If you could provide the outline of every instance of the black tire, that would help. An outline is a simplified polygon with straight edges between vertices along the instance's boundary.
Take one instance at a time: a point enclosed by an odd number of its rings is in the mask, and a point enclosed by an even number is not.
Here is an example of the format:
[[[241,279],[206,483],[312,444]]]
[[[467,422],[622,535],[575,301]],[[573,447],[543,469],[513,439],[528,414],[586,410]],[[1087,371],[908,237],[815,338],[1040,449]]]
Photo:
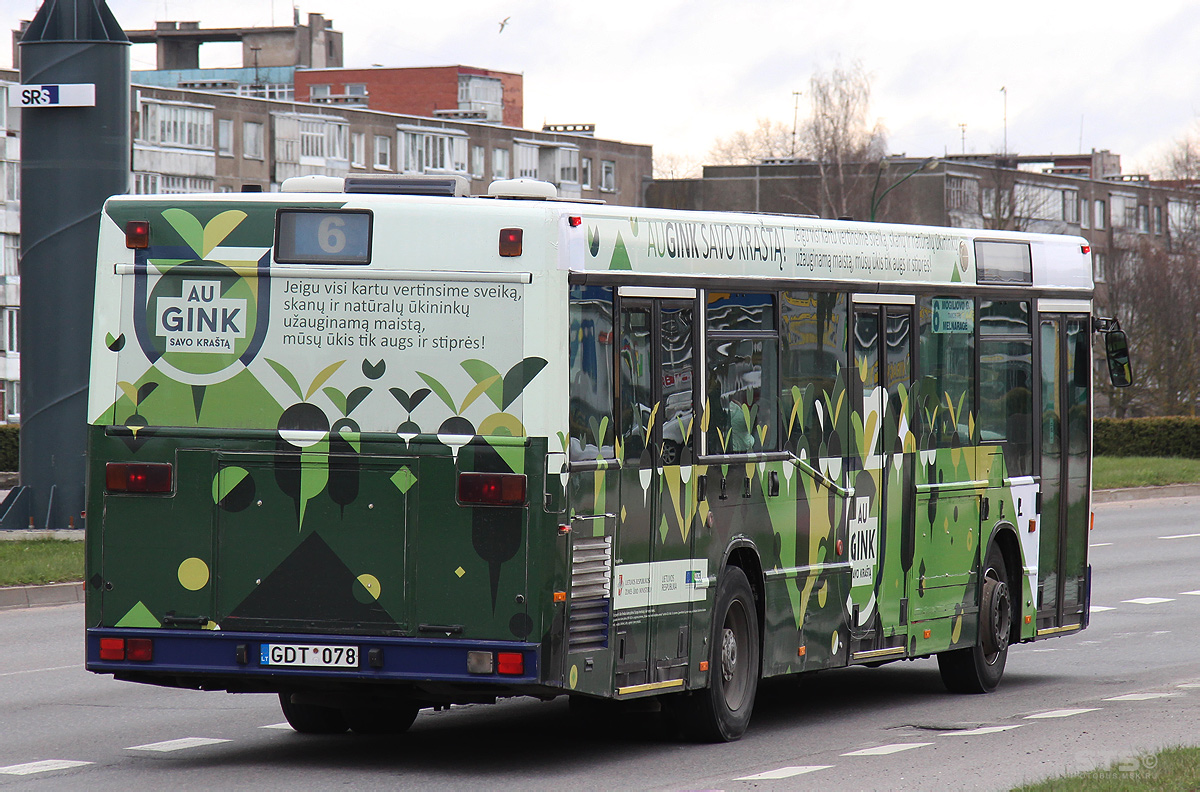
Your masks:
[[[992,544],[985,558],[979,612],[979,632],[976,645],[969,648],[942,652],[937,655],[943,684],[952,692],[977,694],[990,692],[996,688],[1003,675],[1014,617],[1014,606],[1005,559],[998,546]]]
[[[411,727],[420,709],[414,704],[406,702],[398,702],[387,706],[379,707],[360,706],[343,708],[342,713],[351,731],[359,735],[391,735],[404,733]]]
[[[739,567],[726,567],[718,585],[710,636],[709,687],[679,697],[670,697],[670,709],[683,733],[691,739],[708,742],[724,742],[737,740],[743,735],[750,721],[760,674],[760,629],[754,597],[747,577]]]
[[[287,721],[295,731],[305,734],[340,734],[347,731],[348,725],[341,710],[331,707],[292,702],[291,693],[279,693],[279,699],[283,713]]]

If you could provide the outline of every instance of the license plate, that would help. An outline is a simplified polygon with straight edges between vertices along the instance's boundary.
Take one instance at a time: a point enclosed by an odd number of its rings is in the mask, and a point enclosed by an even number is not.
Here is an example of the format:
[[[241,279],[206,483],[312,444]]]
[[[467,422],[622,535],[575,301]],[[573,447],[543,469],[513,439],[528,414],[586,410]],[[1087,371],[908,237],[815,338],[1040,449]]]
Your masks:
[[[267,666],[312,667],[325,668],[357,668],[359,664],[359,647],[351,646],[277,644],[261,644],[260,665]]]

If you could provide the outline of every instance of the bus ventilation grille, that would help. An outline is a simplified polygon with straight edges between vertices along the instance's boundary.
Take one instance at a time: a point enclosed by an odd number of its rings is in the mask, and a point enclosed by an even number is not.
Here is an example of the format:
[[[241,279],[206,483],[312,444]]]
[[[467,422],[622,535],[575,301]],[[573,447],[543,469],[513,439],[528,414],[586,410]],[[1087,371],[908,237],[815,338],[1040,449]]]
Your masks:
[[[568,630],[568,651],[573,652],[607,647],[608,643],[612,572],[612,537],[575,539],[572,549],[572,571],[570,611]]]

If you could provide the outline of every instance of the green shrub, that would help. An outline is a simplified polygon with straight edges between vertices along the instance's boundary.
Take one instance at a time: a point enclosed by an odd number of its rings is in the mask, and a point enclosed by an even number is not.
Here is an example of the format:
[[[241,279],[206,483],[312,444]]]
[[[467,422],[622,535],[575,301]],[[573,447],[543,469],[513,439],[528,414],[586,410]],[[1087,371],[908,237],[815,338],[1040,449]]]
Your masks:
[[[1094,454],[1098,456],[1127,456],[1200,458],[1200,418],[1186,417],[1154,417],[1126,419],[1101,418],[1094,421]]]
[[[8,425],[0,425],[0,471],[17,471],[19,460],[19,425],[12,424]]]

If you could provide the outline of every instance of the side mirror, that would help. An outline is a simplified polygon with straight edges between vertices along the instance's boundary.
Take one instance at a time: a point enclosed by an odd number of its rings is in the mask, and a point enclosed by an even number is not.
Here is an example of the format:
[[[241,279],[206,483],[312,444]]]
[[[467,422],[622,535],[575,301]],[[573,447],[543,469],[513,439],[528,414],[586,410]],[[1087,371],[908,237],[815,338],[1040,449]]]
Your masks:
[[[1111,384],[1115,387],[1127,387],[1132,384],[1132,371],[1126,334],[1120,330],[1113,330],[1105,333],[1105,347]]]

